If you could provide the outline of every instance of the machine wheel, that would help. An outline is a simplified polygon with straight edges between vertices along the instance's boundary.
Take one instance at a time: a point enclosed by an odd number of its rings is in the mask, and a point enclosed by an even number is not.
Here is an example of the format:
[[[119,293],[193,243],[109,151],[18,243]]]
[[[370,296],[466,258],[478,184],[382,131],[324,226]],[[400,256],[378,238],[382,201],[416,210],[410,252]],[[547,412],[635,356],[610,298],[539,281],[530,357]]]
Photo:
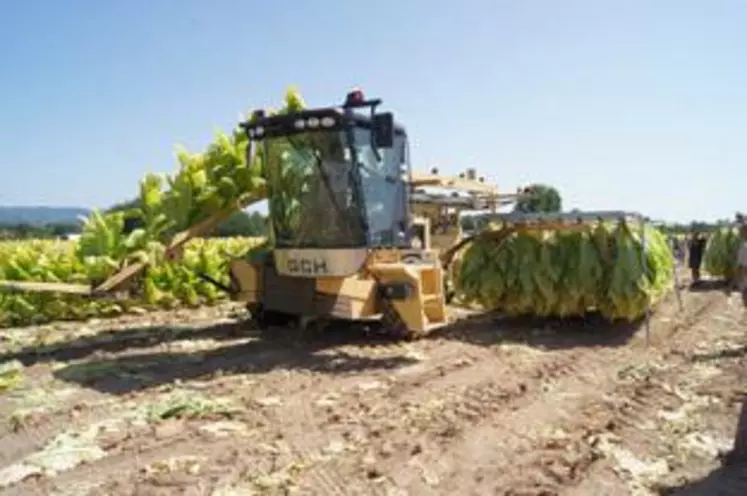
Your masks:
[[[400,317],[394,306],[390,300],[384,299],[383,302],[383,312],[381,324],[382,330],[384,334],[396,339],[411,340],[416,337],[414,333],[410,331]]]
[[[295,325],[294,316],[286,314],[282,312],[272,311],[265,310],[263,305],[259,303],[247,305],[247,307],[251,315],[251,320],[261,331],[265,331],[273,327],[287,327]]]
[[[317,317],[305,316],[301,316],[297,317],[292,317],[291,320],[290,325],[306,334],[312,334],[321,332],[327,327],[327,322],[323,319]]]
[[[444,289],[444,300],[448,306],[454,298],[454,295],[456,295],[456,291],[454,291],[454,286],[451,281],[451,275],[447,271],[444,275],[444,283],[443,281]]]
[[[452,262],[443,266],[444,273],[443,284],[446,305],[451,304],[456,294],[456,281],[458,268],[452,259]]]
[[[444,300],[448,306],[449,305],[450,305],[453,300],[454,302],[454,295],[457,295],[456,294],[453,289],[449,288],[445,288],[447,289],[444,292]]]

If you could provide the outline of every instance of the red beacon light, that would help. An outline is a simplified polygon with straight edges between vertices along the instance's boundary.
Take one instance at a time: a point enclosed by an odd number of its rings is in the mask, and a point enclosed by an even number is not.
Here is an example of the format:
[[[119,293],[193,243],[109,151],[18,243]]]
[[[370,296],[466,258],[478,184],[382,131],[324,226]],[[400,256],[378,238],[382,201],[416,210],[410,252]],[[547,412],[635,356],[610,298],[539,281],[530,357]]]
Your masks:
[[[365,97],[361,89],[356,89],[347,93],[346,102],[347,105],[356,104],[360,104],[365,102]]]

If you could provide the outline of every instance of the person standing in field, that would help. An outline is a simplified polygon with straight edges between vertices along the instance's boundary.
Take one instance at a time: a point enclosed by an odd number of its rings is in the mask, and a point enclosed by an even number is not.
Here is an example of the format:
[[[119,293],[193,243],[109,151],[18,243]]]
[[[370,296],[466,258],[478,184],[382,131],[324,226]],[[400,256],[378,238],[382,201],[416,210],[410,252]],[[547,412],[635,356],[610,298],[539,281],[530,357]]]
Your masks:
[[[694,231],[691,238],[688,249],[689,255],[689,268],[691,269],[693,285],[699,284],[701,275],[700,270],[701,266],[706,244],[706,240],[701,233]]]
[[[741,295],[744,306],[747,307],[747,224],[743,220],[740,225],[740,245],[737,254],[737,260],[735,274],[735,284]]]
[[[686,260],[687,252],[685,244],[685,240],[683,239],[678,238],[677,240],[678,252],[678,259],[680,264],[684,266]]]
[[[744,307],[747,308],[747,223],[741,215],[737,215],[737,221],[739,226],[740,236],[740,243],[737,255],[737,261],[734,279],[734,286],[740,291]],[[732,450],[726,454],[724,461],[726,465],[732,465],[747,462],[747,396],[743,400]]]
[[[676,237],[677,236],[671,235],[669,237],[669,243],[672,254],[675,260],[677,260],[679,252],[678,241]]]
[[[681,240],[677,237],[673,235],[672,242],[672,248],[674,257],[677,263],[683,263],[684,257],[684,249]]]

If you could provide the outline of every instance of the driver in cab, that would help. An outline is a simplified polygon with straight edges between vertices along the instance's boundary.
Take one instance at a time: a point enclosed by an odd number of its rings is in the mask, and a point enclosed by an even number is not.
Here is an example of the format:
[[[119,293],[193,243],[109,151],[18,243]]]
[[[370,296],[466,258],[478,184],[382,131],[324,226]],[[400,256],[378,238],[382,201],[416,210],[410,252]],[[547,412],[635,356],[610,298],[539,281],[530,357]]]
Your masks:
[[[329,244],[330,239],[339,239],[341,243],[347,242],[355,236],[351,231],[351,221],[357,217],[356,213],[350,210],[355,207],[349,204],[349,185],[348,172],[349,164],[345,159],[344,149],[337,139],[325,139],[315,144],[314,156],[313,160],[318,160],[315,166],[310,193],[314,199],[309,204],[313,206],[308,212],[305,221],[308,238]]]

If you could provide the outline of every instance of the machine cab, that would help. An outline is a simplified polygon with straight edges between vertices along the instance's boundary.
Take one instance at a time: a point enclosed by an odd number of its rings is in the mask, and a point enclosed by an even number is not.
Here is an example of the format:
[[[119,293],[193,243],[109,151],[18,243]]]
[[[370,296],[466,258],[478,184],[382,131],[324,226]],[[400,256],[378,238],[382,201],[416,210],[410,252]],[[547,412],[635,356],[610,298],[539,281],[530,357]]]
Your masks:
[[[269,116],[257,111],[244,127],[250,140],[248,153],[261,159],[269,194],[269,210],[275,246],[275,262],[278,272],[285,275],[310,276],[346,276],[357,272],[363,264],[369,249],[381,247],[406,247],[410,245],[407,179],[409,172],[407,137],[404,128],[395,124],[391,113],[375,113],[379,100],[367,101],[359,90],[349,93],[342,107],[303,110]]]

